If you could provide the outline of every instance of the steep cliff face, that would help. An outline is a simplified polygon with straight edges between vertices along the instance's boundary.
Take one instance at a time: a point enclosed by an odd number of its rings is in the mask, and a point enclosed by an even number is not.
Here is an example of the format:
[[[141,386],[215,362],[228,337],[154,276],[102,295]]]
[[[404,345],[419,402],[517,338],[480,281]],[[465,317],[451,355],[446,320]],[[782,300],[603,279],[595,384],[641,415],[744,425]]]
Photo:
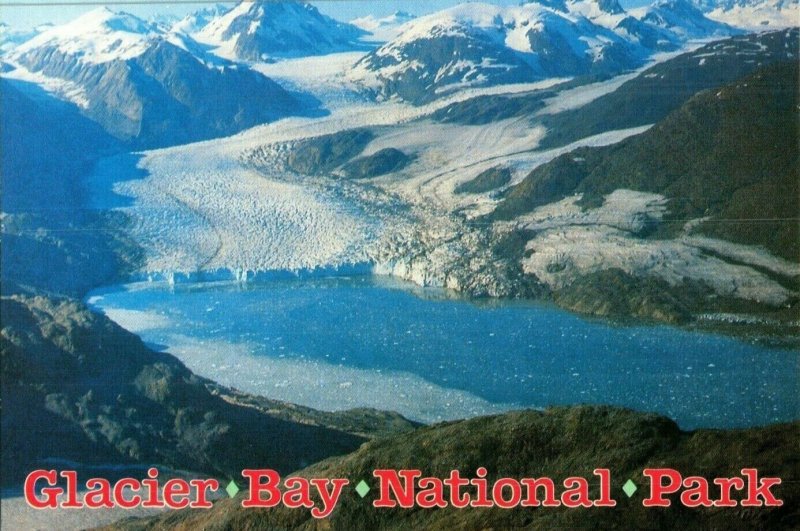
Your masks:
[[[301,102],[270,79],[258,73],[207,54],[205,48],[186,34],[167,31],[132,15],[101,8],[90,12],[69,23],[43,32],[15,49],[9,58],[34,74],[50,78],[71,89],[71,98],[85,115],[117,139],[137,147],[152,147],[178,144],[227,135],[286,116],[314,112],[312,98]]]
[[[192,54],[167,40],[155,39],[146,43],[141,54],[129,59],[115,59],[100,63],[90,63],[48,45],[26,51],[17,60],[30,70],[73,83],[82,89],[82,113],[119,140],[141,147],[173,145],[230,134],[288,115],[301,114],[307,109],[291,95],[274,82],[260,74],[233,66],[211,66],[203,64]]]

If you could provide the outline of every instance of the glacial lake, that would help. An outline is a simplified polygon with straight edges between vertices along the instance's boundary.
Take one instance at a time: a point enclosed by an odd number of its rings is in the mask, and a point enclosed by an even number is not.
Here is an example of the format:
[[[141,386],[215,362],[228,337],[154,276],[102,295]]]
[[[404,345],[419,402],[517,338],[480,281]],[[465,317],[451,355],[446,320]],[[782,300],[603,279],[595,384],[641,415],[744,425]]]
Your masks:
[[[367,407],[395,410],[411,418],[426,422],[558,404],[611,404],[666,414],[686,430],[701,427],[741,427],[793,420],[800,416],[798,352],[750,344],[733,338],[663,326],[623,326],[581,317],[544,304],[494,301],[478,302],[455,298],[446,291],[416,288],[381,276],[300,280],[278,280],[247,284],[225,282],[175,284],[145,282],[98,290],[89,295],[88,303],[136,334],[152,347],[169,351],[196,373],[240,390],[325,410]]]

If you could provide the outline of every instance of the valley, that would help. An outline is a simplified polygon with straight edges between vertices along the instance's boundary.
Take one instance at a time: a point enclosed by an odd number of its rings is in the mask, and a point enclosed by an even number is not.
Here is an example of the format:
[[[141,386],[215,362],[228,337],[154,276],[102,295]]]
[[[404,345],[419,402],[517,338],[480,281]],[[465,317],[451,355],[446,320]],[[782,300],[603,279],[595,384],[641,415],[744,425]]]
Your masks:
[[[161,280],[253,280],[281,275],[384,273],[425,286],[448,288],[474,296],[543,298],[585,313],[614,317],[633,317],[716,329],[714,315],[739,314],[742,334],[796,336],[797,319],[792,320],[800,268],[794,261],[793,194],[797,184],[789,161],[771,181],[757,173],[758,156],[767,161],[771,148],[752,147],[751,169],[726,161],[721,170],[695,166],[700,155],[669,171],[698,182],[706,172],[740,173],[739,184],[726,185],[732,194],[739,187],[786,187],[783,204],[708,207],[720,203],[697,183],[691,204],[672,189],[650,184],[663,181],[657,158],[663,135],[687,135],[680,113],[710,112],[700,98],[673,112],[668,107],[652,117],[659,123],[600,132],[557,147],[547,147],[553,124],[601,101],[633,92],[631,88],[702,55],[719,62],[732,62],[741,49],[764,64],[791,57],[797,31],[764,34],[762,49],[749,38],[734,38],[728,47],[715,44],[685,56],[675,53],[622,78],[562,89],[559,81],[485,89],[414,106],[401,102],[372,102],[340,78],[314,94],[331,113],[322,118],[292,118],[250,129],[229,138],[144,152],[138,158],[114,158],[99,164],[93,178],[94,208],[123,212],[129,221],[129,233],[143,250],[145,259],[133,278]],[[532,116],[502,118],[478,126],[438,120],[441,112],[483,98],[529,98],[541,93],[546,106]],[[653,295],[630,303],[609,293],[588,305],[580,301],[583,279],[612,273],[653,285]],[[652,175],[646,185],[615,174],[616,185],[597,165],[598,154],[608,152],[621,159],[621,147],[629,145],[644,166],[638,175]],[[465,194],[462,190],[479,174],[495,169],[507,172],[507,179],[496,186]],[[773,70],[753,90],[791,90],[791,70]],[[734,234],[727,218],[756,216],[777,219]],[[764,143],[789,125],[765,121],[765,128],[749,133]],[[720,142],[730,142],[739,124],[719,128]],[[376,161],[389,152],[403,161],[384,168]],[[349,53],[329,61],[342,67],[353,60]],[[792,147],[774,147],[777,156],[792,158]],[[710,163],[719,165],[715,147],[705,147]],[[284,81],[290,78],[290,59],[281,68]],[[139,174],[137,179],[115,181],[114,175]],[[750,95],[733,93],[737,107]],[[372,173],[351,175],[356,164]],[[115,207],[115,195],[126,199],[126,206]],[[730,320],[724,318],[719,327],[730,331]],[[302,73],[293,86],[309,83]],[[297,59],[299,72],[309,60]],[[727,219],[715,223],[714,211]]]
[[[658,0],[647,7],[627,8],[613,0],[545,0],[518,5],[462,4],[431,12],[337,20],[320,6],[290,2],[210,6],[181,18],[144,18],[106,8],[89,11],[72,22],[17,31],[0,24],[0,89],[2,93],[2,357],[3,511],[17,527],[53,525],[16,503],[22,476],[33,467],[65,463],[110,476],[155,463],[176,476],[234,477],[245,466],[272,466],[281,472],[367,474],[366,461],[396,465],[427,447],[449,469],[491,458],[497,473],[563,473],[600,455],[576,436],[605,437],[619,471],[633,475],[648,463],[705,457],[706,473],[735,473],[740,459],[792,476],[790,455],[798,418],[796,357],[800,342],[800,118],[797,1]],[[129,528],[258,525],[314,527],[296,514],[242,514],[227,500],[205,515],[190,512],[119,524]],[[627,504],[626,512],[583,517],[557,511],[539,524],[641,526],[650,516]],[[487,523],[444,512],[368,516],[388,529],[433,522],[446,528]],[[658,516],[663,525],[731,525],[731,514],[669,513]],[[743,517],[778,528],[797,520],[796,510],[776,509]],[[362,511],[347,500],[331,526],[348,530]],[[63,523],[66,529],[111,523],[118,517],[85,515]],[[524,467],[516,454],[526,436],[555,456],[527,455]],[[538,526],[528,514],[512,511],[496,516],[503,525]],[[474,453],[458,445],[466,432],[480,444]]]

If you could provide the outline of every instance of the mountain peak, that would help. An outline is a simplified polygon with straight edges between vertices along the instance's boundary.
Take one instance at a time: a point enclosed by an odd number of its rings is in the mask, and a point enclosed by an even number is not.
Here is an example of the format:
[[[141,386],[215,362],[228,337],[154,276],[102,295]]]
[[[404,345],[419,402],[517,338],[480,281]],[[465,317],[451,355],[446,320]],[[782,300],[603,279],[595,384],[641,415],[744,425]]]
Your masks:
[[[147,33],[154,30],[155,26],[129,13],[121,11],[116,12],[104,6],[94,9],[61,27],[69,26],[76,29],[82,27],[90,30],[102,26],[114,31],[118,31],[134,33]]]
[[[718,9],[725,11],[736,8],[757,7],[771,6],[777,9],[780,9],[794,4],[798,4],[798,0],[692,0],[693,4],[704,12],[711,11]]]
[[[617,0],[587,0],[597,5],[601,11],[611,14],[621,14],[625,12],[625,11],[622,7]]]
[[[354,76],[375,89],[380,98],[398,97],[413,103],[424,103],[452,91],[470,87],[529,82],[549,78],[613,74],[639,67],[653,52],[678,49],[687,39],[736,34],[736,30],[707,18],[685,0],[663,0],[647,9],[642,19],[628,14],[616,0],[541,0],[507,7],[486,3],[460,4],[406,23],[398,36],[366,56],[355,65]]]
[[[722,22],[738,27],[759,30],[766,28],[785,28],[796,27],[800,18],[800,0],[692,0],[693,5],[713,19]]]
[[[321,13],[311,4],[296,2],[242,2],[220,17],[213,20],[194,36],[198,41],[216,47],[216,53],[226,58],[253,61],[267,60],[273,57],[292,57],[323,54],[364,48],[358,41],[366,33],[355,26],[337,21]]]
[[[100,63],[116,59],[126,59],[140,55],[145,50],[150,37],[161,33],[157,26],[149,23],[131,14],[123,12],[115,12],[105,7],[101,7],[92,10],[65,24],[52,27],[21,45],[14,52],[18,54],[23,54],[29,51],[45,47],[54,47],[64,54],[77,57],[83,62]]]
[[[673,12],[695,15],[702,14],[701,10],[689,0],[654,0],[650,8],[663,9],[667,9]]]
[[[172,25],[171,31],[187,34],[195,33],[201,30],[212,21],[224,15],[230,11],[229,7],[222,4],[213,4],[213,5],[194,11]]]
[[[405,11],[398,10],[388,16],[380,18],[373,15],[369,15],[352,20],[350,23],[359,28],[370,33],[374,40],[385,42],[394,38],[398,35],[402,25],[416,18],[415,16]]]
[[[567,12],[567,8],[565,0],[529,0],[521,5],[538,4],[559,11],[563,12]]]
[[[102,19],[109,18],[115,15],[115,12],[106,6],[101,6],[90,10],[77,18],[78,19]]]
[[[650,7],[646,8],[641,20],[654,26],[668,29],[681,35],[685,38],[702,38],[713,36],[734,35],[742,32],[724,23],[707,18],[700,10],[688,0],[656,0]]]
[[[610,16],[618,19],[620,15],[626,15],[625,9],[619,4],[618,0],[569,0],[567,5],[569,12],[580,14],[592,20]]]

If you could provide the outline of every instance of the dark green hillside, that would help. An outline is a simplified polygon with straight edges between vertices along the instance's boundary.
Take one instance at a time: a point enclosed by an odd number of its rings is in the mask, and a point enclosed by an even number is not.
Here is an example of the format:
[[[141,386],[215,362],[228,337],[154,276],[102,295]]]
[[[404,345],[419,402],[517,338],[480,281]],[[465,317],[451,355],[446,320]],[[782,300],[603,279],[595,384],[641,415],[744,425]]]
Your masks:
[[[391,148],[385,148],[371,155],[356,159],[347,164],[343,168],[344,173],[348,178],[359,179],[376,177],[400,170],[409,164],[414,158],[397,149]]]
[[[213,509],[202,511],[180,511],[151,520],[120,522],[116,528],[133,530],[156,529],[206,529],[329,529],[340,530],[385,529],[729,529],[791,529],[800,524],[797,439],[800,434],[800,425],[795,423],[743,430],[683,432],[667,418],[608,407],[573,406],[511,413],[425,427],[408,434],[370,442],[351,455],[326,460],[299,473],[307,477],[348,478],[351,482],[330,519],[314,521],[306,509],[244,509],[239,506],[243,495],[217,503]],[[375,509],[370,505],[378,493],[372,471],[380,468],[421,469],[423,474],[446,478],[454,468],[470,479],[481,465],[488,469],[490,482],[499,477],[552,477],[558,486],[568,475],[591,477],[594,467],[607,467],[611,472],[611,492],[618,505],[613,508],[570,509],[560,508],[474,509]],[[667,466],[687,474],[711,478],[739,474],[744,466],[757,468],[762,476],[782,477],[784,483],[774,490],[784,501],[783,507],[773,508],[649,509],[640,504],[650,487],[642,474],[643,468]],[[362,499],[351,489],[362,478],[374,489]],[[629,499],[623,492],[621,486],[631,477],[640,489]],[[591,492],[597,497],[597,483],[592,481]]]
[[[541,120],[549,131],[539,148],[551,148],[565,145],[589,136],[612,130],[622,129],[655,123],[680,106],[697,92],[726,84],[751,73],[759,67],[780,61],[796,60],[800,44],[800,30],[794,29],[769,33],[740,36],[708,44],[694,51],[653,66],[611,93],[601,97],[582,107],[545,117]]]
[[[374,134],[366,129],[353,129],[339,132],[333,134],[310,138],[297,143],[289,154],[287,164],[289,168],[301,174],[314,175],[328,173],[360,154],[369,142],[374,138]]]
[[[513,117],[531,115],[543,107],[545,99],[555,95],[554,90],[542,90],[531,93],[519,95],[496,95],[480,96],[453,103],[432,113],[431,118],[442,123],[456,123],[468,125],[481,125]],[[567,84],[563,84],[558,88],[567,88]]]
[[[746,244],[763,245],[773,253],[797,261],[800,251],[797,217],[800,210],[800,151],[798,77],[800,70],[796,62],[772,65],[725,87],[701,93],[647,132],[614,145],[600,148],[583,148],[564,155],[532,171],[523,182],[512,190],[492,215],[494,219],[510,219],[537,206],[576,193],[584,193],[583,203],[588,207],[600,204],[603,195],[622,188],[658,193],[670,198],[668,217],[676,220],[668,229],[679,229],[685,220],[707,216],[712,218],[699,228],[703,233]]]
[[[488,192],[506,185],[511,179],[511,173],[509,169],[505,167],[497,166],[483,171],[471,180],[459,185],[454,189],[455,193],[470,193],[475,194]]]

